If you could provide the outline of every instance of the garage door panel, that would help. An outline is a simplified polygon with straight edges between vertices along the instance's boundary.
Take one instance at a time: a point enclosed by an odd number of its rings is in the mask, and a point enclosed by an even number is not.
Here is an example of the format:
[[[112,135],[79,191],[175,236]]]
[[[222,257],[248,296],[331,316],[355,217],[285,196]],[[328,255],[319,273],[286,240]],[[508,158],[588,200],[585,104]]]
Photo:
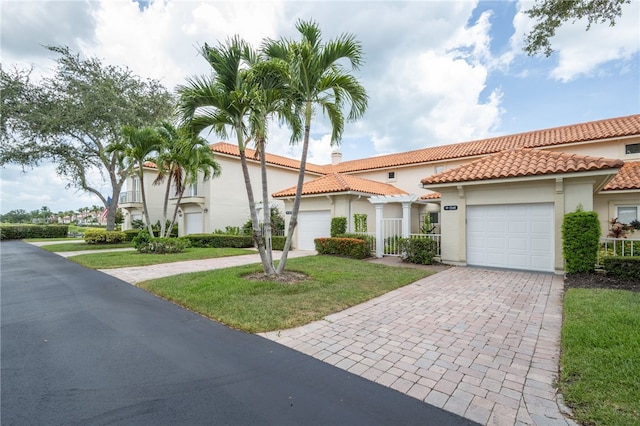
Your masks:
[[[315,246],[314,241],[316,238],[329,237],[330,235],[331,218],[330,211],[307,211],[299,213],[298,222],[298,249],[303,250],[315,250]]]
[[[503,205],[469,206],[467,210],[467,263],[471,265],[499,267],[517,269],[549,271],[553,271],[553,248],[554,244],[553,225],[554,216],[552,204],[520,204],[518,205]]]

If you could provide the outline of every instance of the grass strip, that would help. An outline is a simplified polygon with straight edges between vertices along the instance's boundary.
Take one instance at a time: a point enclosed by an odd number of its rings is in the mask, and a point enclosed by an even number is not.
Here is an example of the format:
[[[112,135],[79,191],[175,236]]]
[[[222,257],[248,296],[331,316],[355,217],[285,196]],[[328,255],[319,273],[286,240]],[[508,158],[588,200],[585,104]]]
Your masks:
[[[562,345],[560,387],[566,402],[573,409],[576,420],[582,424],[597,425],[640,425],[640,293],[620,290],[596,289],[569,289],[564,298],[564,319],[562,333]]]
[[[67,243],[64,243],[39,246],[43,249],[53,252],[68,252],[73,251],[96,250],[100,250],[122,248],[133,248],[133,243],[129,242],[122,243],[106,244],[88,244],[84,242],[71,242]]]
[[[287,270],[303,273],[308,277],[305,281],[295,284],[272,281],[253,281],[243,277],[248,274],[262,271],[260,264],[179,275],[138,283],[140,287],[193,311],[237,329],[252,333],[286,329],[306,324],[411,283],[433,273],[425,270],[392,267],[351,259],[327,256],[310,256],[288,260]]]
[[[134,251],[107,252],[86,254],[69,257],[68,259],[92,269],[106,269],[137,266],[143,266],[183,261],[196,260],[251,254],[256,252],[251,250],[232,248],[187,248],[183,253],[169,254],[155,254],[141,253]]]

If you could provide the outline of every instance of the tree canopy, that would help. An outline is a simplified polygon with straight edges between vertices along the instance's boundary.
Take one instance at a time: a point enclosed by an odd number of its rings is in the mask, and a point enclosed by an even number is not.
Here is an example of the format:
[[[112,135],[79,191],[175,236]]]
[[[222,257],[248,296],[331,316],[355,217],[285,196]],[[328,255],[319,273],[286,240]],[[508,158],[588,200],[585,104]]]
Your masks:
[[[59,54],[54,75],[37,80],[31,78],[32,70],[6,70],[0,67],[0,89],[2,93],[2,101],[0,107],[0,165],[15,163],[27,168],[35,167],[43,161],[52,161],[57,167],[57,172],[68,180],[68,185],[98,196],[108,210],[107,229],[114,229],[118,198],[127,174],[127,169],[120,151],[106,152],[107,145],[121,141],[124,126],[143,127],[169,118],[174,107],[172,95],[156,80],[144,80],[134,75],[128,69],[104,64],[97,58],[82,58],[65,47],[47,46],[50,51]],[[100,186],[106,182],[111,187],[108,194],[103,193]],[[101,182],[93,182],[91,177],[98,174],[102,177]]]
[[[226,139],[229,129],[236,134],[252,223],[254,240],[260,254],[265,275],[279,275],[283,273],[296,224],[304,178],[312,118],[315,110],[319,110],[329,118],[332,130],[331,143],[338,144],[344,130],[344,122],[359,119],[366,109],[368,97],[364,88],[350,71],[357,70],[363,59],[362,46],[352,35],[346,34],[324,43],[319,26],[314,21],[299,21],[296,26],[302,38],[298,41],[281,40],[265,40],[260,50],[256,51],[242,39],[235,37],[215,46],[205,45],[200,52],[212,68],[211,76],[195,77],[179,88],[180,99],[179,108],[183,121],[198,132],[208,128]],[[273,261],[269,239],[271,230],[268,203],[266,164],[267,123],[270,116],[288,124],[292,131],[291,143],[303,142],[296,196],[283,253],[276,269]],[[262,194],[264,210],[264,235],[259,223],[252,185],[247,165],[246,146],[253,140],[261,163]],[[349,107],[348,115],[342,111]]]
[[[570,1],[546,0],[538,0],[532,7],[524,12],[531,18],[537,21],[532,31],[527,35],[524,49],[527,54],[532,55],[542,52],[549,57],[553,51],[550,40],[555,34],[557,29],[568,21],[574,22],[583,18],[587,18],[587,31],[594,23],[598,24],[608,22],[610,26],[614,26],[616,18],[622,16],[622,5],[631,3],[631,0],[574,0]]]

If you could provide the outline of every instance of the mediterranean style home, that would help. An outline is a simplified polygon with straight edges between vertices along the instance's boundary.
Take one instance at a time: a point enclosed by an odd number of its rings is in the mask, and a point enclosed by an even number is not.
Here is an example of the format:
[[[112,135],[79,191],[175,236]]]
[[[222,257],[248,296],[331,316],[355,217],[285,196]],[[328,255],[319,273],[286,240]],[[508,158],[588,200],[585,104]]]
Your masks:
[[[391,254],[389,240],[421,233],[426,217],[440,244],[440,259],[444,263],[554,272],[563,271],[561,226],[564,214],[580,209],[598,212],[603,237],[607,235],[611,220],[615,218],[625,224],[640,218],[640,115],[633,115],[491,138],[343,162],[339,152],[333,152],[331,165],[307,164],[297,229],[292,246],[301,250],[314,250],[314,238],[329,236],[331,219],[335,217],[347,217],[348,232],[366,232],[376,236],[376,256]],[[230,226],[242,226],[250,217],[237,146],[221,142],[210,145],[223,169],[221,177],[194,185],[181,201],[179,222],[180,234],[210,232]],[[278,206],[287,223],[292,206],[299,167],[299,160],[267,154],[268,184],[272,206]],[[125,212],[125,227],[142,214],[138,183],[131,177],[119,205]],[[145,179],[152,222],[159,218],[163,189],[150,184],[156,175],[153,165],[149,163]],[[260,199],[260,166],[253,150],[247,150],[256,200]]]

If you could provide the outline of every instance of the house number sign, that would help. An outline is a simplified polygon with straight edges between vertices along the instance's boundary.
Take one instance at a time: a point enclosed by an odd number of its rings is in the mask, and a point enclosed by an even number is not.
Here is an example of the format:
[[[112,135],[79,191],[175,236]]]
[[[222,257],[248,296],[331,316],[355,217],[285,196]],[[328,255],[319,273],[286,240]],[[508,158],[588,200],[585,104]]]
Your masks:
[[[447,211],[457,210],[458,208],[458,206],[456,205],[446,205],[445,207],[444,205],[444,210]]]

